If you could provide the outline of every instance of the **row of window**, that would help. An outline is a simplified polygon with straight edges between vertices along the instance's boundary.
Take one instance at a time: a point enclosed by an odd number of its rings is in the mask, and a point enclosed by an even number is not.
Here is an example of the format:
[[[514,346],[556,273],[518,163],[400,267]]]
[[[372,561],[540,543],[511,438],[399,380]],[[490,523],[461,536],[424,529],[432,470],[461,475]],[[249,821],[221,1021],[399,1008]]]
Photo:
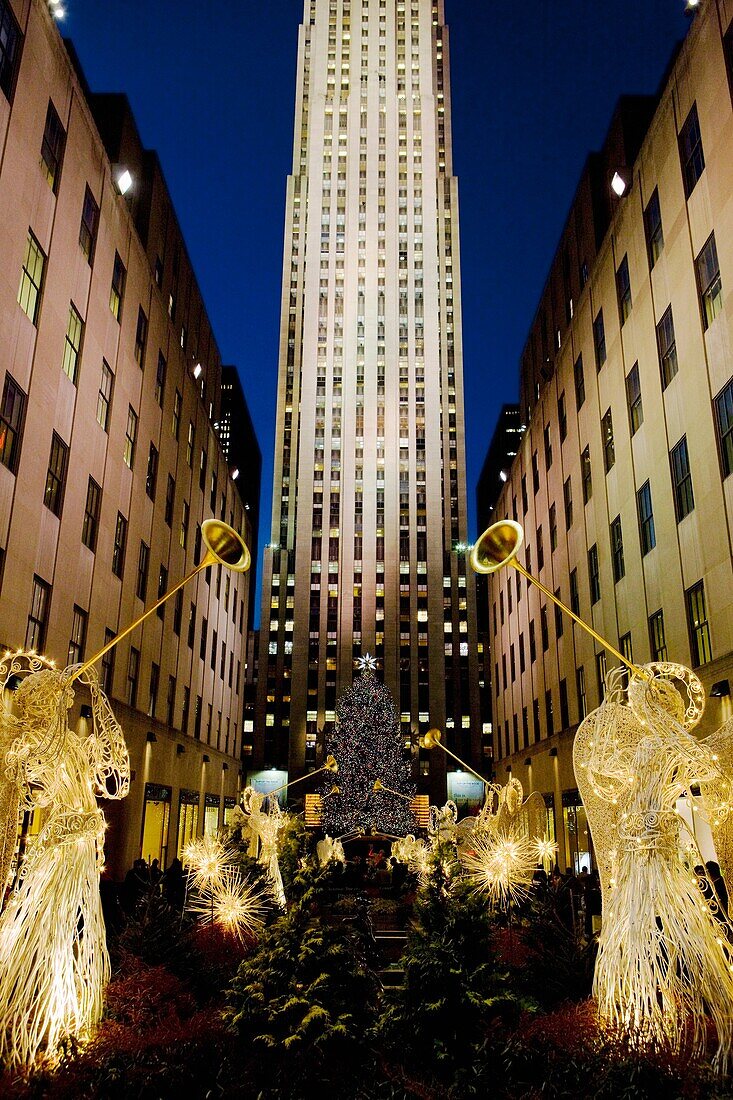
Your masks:
[[[704,583],[699,581],[684,592],[688,629],[693,666],[698,667],[713,659]],[[517,650],[513,643],[509,650],[509,668],[507,672],[507,655],[502,654],[501,673],[499,663],[495,663],[495,678],[497,701],[502,690],[506,690],[526,669],[524,635],[520,633]],[[668,660],[664,615],[660,608],[648,618],[648,632],[651,660],[662,663]],[[584,667],[575,669],[578,705],[578,721],[582,721],[587,713]],[[597,684],[599,700],[605,696],[606,656],[605,651],[596,655]],[[564,678],[559,685],[561,712],[561,729],[567,729],[570,723],[567,699],[567,684]],[[552,689],[546,691],[546,712],[545,735],[549,736],[555,731],[552,702]],[[633,661],[632,637],[630,632],[619,639],[619,650],[628,661]],[[549,634],[547,624],[547,609],[543,608],[541,614],[541,633],[543,652],[549,649]],[[535,663],[537,656],[534,623],[530,623],[528,653],[530,662]],[[539,704],[535,699],[535,741],[540,739]],[[562,617],[558,609],[555,619],[558,637],[562,635]],[[525,729],[525,747],[530,743]],[[516,654],[518,650],[519,659],[517,668]]]

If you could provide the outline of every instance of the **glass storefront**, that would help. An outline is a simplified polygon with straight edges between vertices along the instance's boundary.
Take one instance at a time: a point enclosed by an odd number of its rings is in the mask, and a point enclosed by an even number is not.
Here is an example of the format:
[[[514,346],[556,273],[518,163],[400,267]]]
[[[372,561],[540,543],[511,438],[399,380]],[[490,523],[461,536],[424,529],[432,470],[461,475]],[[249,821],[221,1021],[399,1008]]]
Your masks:
[[[576,873],[585,870],[589,872],[595,868],[595,859],[586,814],[578,790],[564,791],[562,796],[566,867]]]
[[[219,819],[220,797],[206,792],[205,797],[204,830],[204,835],[216,835],[219,827]]]
[[[237,803],[235,797],[225,796],[224,801],[224,819],[223,824],[228,827],[231,823],[231,815]]]
[[[179,795],[178,829],[177,836],[177,854],[180,859],[187,844],[196,838],[198,830],[199,810],[199,792],[182,788]]]
[[[172,791],[171,787],[148,783],[145,787],[145,796],[143,812],[141,857],[149,864],[156,858],[161,869],[165,869],[167,858],[168,840]]]

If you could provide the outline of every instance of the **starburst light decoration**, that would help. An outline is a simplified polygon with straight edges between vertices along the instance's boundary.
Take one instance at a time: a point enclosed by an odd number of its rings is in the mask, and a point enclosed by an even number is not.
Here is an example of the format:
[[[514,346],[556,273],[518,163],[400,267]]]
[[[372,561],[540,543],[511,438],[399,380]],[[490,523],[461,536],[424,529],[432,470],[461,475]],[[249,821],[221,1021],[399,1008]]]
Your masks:
[[[706,1016],[712,1020],[719,1038],[715,1064],[723,1072],[728,1065],[733,1037],[733,977],[729,947],[719,908],[707,901],[681,846],[682,820],[676,812],[678,799],[699,782],[716,844],[727,829],[731,810],[730,729],[700,741],[690,734],[703,712],[704,692],[698,677],[683,665],[658,662],[643,666],[628,684],[628,702],[624,673],[616,668],[607,675],[605,701],[580,724],[574,744],[574,768],[593,838],[602,886],[603,919],[593,988],[601,1020],[623,1031],[632,1042],[679,1050],[688,1040],[693,1050],[702,1051],[706,1036]]]
[[[111,974],[99,893],[99,876],[102,869],[105,820],[96,798],[123,798],[129,790],[129,759],[123,735],[93,669],[73,666],[62,671],[46,668],[32,671],[24,677],[12,696],[14,712],[0,707],[0,744],[3,750],[1,780],[19,792],[19,808],[31,812],[39,806],[47,810],[43,827],[18,875],[15,889],[0,919],[0,1059],[7,1067],[32,1063],[42,1049],[52,1059],[64,1038],[86,1039],[101,1017],[104,988]],[[68,712],[74,701],[73,678],[88,684],[92,709],[92,730],[78,733],[68,724]]]
[[[246,938],[256,936],[263,926],[268,907],[268,899],[265,893],[246,879],[237,868],[221,865],[215,877],[209,877],[207,883],[196,890],[187,904],[187,909],[203,923],[214,923],[243,943]]]
[[[546,874],[549,874],[557,855],[559,845],[546,836],[535,841],[535,852],[537,857],[537,861],[541,863]]]
[[[211,889],[222,879],[233,857],[231,849],[227,848],[217,836],[211,834],[207,834],[192,841],[184,848],[182,863],[191,869],[191,885],[194,889],[201,890]]]
[[[467,880],[477,892],[486,894],[493,903],[505,908],[511,904],[519,904],[527,899],[538,861],[535,845],[524,835],[513,836],[502,833],[475,832],[471,846],[462,852],[461,857]]]
[[[524,801],[522,784],[513,777],[504,787],[494,784],[488,787],[486,801],[478,817],[464,829],[464,821],[459,826],[459,856],[469,880],[477,891],[486,894],[492,903],[505,908],[526,899],[538,864],[542,858],[539,843],[545,840],[546,826],[546,811],[543,797],[535,791]]]

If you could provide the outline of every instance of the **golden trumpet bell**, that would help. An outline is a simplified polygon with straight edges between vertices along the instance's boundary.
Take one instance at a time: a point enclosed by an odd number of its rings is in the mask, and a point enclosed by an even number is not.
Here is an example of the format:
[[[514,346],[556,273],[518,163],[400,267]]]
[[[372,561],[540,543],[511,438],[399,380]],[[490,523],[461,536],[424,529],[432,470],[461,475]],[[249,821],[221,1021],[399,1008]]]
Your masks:
[[[441,742],[442,734],[440,730],[434,728],[427,731],[421,739],[421,747],[429,749],[434,747]]]
[[[245,572],[250,568],[251,558],[249,550],[238,532],[222,521],[212,518],[203,522],[201,528],[202,540],[207,550],[206,558],[210,559],[209,564],[220,564],[236,572]]]
[[[508,564],[515,558],[523,542],[523,530],[520,524],[514,521],[506,519],[493,524],[485,530],[473,547],[470,553],[469,562],[474,571],[481,574],[490,574]]]

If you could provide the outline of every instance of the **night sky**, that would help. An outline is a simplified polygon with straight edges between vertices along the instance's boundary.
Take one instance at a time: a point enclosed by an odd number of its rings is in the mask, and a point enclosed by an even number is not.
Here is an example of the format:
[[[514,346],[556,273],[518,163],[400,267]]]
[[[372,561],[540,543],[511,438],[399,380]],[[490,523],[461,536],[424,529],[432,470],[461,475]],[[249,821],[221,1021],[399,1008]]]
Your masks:
[[[470,537],[475,537],[475,485],[501,403],[517,399],[517,363],[587,151],[601,144],[619,94],[654,92],[675,44],[687,28],[683,0],[445,0],[450,31],[454,170],[459,178]],[[263,454],[261,547],[269,538],[285,180],[291,166],[297,33],[303,0],[68,0],[61,30],[73,39],[93,91],[126,91],[145,144],[158,152],[224,361],[238,364]]]

